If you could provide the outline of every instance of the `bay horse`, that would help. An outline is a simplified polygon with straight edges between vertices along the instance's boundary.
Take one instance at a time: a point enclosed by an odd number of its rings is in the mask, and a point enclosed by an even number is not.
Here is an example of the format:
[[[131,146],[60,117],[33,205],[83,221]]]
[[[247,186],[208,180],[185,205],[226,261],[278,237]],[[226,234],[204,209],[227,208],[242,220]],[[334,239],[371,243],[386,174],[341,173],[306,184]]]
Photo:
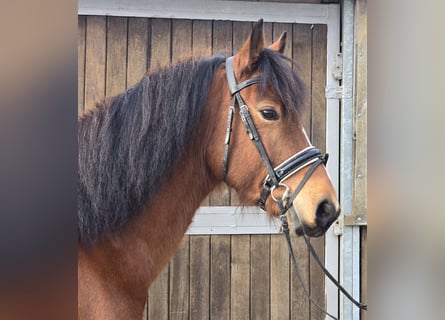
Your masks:
[[[238,53],[232,57],[216,56],[187,61],[152,72],[127,91],[98,103],[94,109],[80,115],[78,123],[79,160],[78,167],[79,244],[78,253],[78,318],[83,319],[141,319],[149,287],[172,257],[202,201],[212,190],[223,182],[235,189],[244,205],[260,204],[270,216],[280,216],[280,199],[296,188],[301,189],[293,202],[301,222],[291,224],[294,233],[320,237],[337,218],[340,209],[334,188],[323,164],[318,149],[312,147],[301,122],[304,100],[304,85],[291,66],[292,61],[283,55],[286,39],[286,33],[268,47],[264,46],[263,23],[261,19],[254,25],[251,33]],[[308,166],[316,160],[317,166]]]

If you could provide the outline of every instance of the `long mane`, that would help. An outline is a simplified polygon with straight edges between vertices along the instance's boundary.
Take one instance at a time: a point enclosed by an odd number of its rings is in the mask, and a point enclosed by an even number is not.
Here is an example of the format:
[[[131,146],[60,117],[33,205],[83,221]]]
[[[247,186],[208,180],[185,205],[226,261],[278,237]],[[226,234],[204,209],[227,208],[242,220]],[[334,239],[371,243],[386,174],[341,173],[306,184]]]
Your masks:
[[[154,195],[159,185],[181,156],[188,140],[193,133],[207,100],[208,91],[216,70],[225,60],[221,55],[205,59],[192,60],[155,72],[143,78],[138,84],[119,95],[105,100],[98,104],[94,110],[79,120],[78,137],[79,150],[78,179],[78,196],[79,242],[90,243],[106,232],[114,232],[124,225],[132,216],[141,212],[144,206]],[[299,114],[303,106],[304,90],[303,83],[293,71],[291,66],[294,62],[283,55],[265,48],[258,59],[257,67],[262,79],[261,91],[263,95],[267,87],[271,88],[282,101],[286,112]]]
[[[103,232],[114,232],[127,222],[131,216],[140,212],[146,202],[154,196],[156,188],[181,155],[188,139],[196,127],[207,99],[209,88],[215,72],[224,60],[220,55],[208,59],[192,60],[161,70],[144,77],[137,85],[114,97],[103,101],[90,113],[81,117],[78,126],[78,143],[79,147],[78,168],[78,220],[79,241],[85,243],[93,242]]]

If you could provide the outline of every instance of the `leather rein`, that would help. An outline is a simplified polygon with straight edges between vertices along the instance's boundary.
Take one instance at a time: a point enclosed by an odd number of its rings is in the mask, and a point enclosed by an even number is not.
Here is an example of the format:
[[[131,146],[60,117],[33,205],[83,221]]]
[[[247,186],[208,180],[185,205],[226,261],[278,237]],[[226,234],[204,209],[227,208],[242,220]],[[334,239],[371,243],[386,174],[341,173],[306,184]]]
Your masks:
[[[322,155],[319,149],[310,146],[295,154],[274,168],[271,163],[251,116],[248,107],[242,98],[240,92],[245,88],[261,82],[261,77],[252,78],[239,83],[237,82],[233,67],[233,56],[226,59],[226,72],[228,84],[232,98],[232,102],[229,108],[225,140],[225,145],[223,161],[223,173],[224,181],[226,181],[228,173],[228,160],[230,139],[232,130],[232,124],[236,106],[238,106],[240,116],[250,138],[255,145],[266,167],[268,174],[264,180],[259,202],[258,204],[261,209],[265,210],[265,202],[270,194],[279,207],[283,233],[286,239],[297,277],[308,299],[321,311],[333,319],[338,319],[327,312],[318,304],[313,300],[304,284],[300,271],[298,267],[290,239],[287,212],[291,209],[297,217],[304,230],[304,226],[299,215],[297,210],[293,207],[293,202],[313,173],[318,166],[322,164],[326,165],[328,158],[328,154]],[[303,236],[308,247],[315,260],[326,275],[348,299],[361,309],[367,310],[367,305],[361,303],[355,300],[339,283],[324,266],[316,253],[309,240],[307,235],[303,231]],[[297,172],[310,165],[310,167],[294,191],[290,195],[290,189],[283,181]],[[284,188],[284,194],[280,197],[276,197],[273,192],[279,188]]]

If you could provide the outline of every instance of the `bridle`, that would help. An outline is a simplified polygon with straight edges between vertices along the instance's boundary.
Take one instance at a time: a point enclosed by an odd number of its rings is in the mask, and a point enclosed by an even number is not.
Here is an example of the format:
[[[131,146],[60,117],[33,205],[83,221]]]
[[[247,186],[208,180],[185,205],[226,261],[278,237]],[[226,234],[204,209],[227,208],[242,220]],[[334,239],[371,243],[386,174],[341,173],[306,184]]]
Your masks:
[[[306,295],[313,304],[324,313],[334,319],[337,319],[327,312],[313,300],[305,286],[298,268],[292,246],[289,233],[289,227],[287,219],[287,211],[293,210],[302,226],[303,225],[297,211],[293,206],[293,202],[313,173],[318,166],[322,164],[326,165],[328,160],[328,154],[322,155],[319,149],[313,146],[310,146],[298,152],[274,168],[261,140],[253,121],[248,107],[242,98],[240,92],[244,89],[250,86],[262,82],[260,77],[251,78],[240,83],[237,82],[233,67],[233,56],[226,59],[226,72],[229,89],[232,97],[232,102],[229,108],[225,140],[225,146],[223,160],[223,173],[224,181],[227,181],[229,147],[232,129],[232,124],[236,106],[238,106],[241,119],[246,129],[250,139],[255,145],[266,167],[268,174],[264,180],[258,204],[260,208],[265,209],[265,202],[270,194],[279,207],[282,226],[282,230],[286,238],[297,276],[301,284]],[[303,232],[306,244],[317,262],[328,277],[353,303],[361,309],[367,310],[367,305],[362,304],[354,299],[337,281],[322,264],[305,233]],[[294,191],[290,195],[290,188],[283,182],[288,178],[304,168],[310,166]],[[284,188],[284,194],[280,197],[276,197],[274,191],[279,188]]]
[[[264,210],[267,197],[271,194],[276,199],[273,194],[276,188],[284,187],[286,191],[290,189],[282,182],[307,166],[312,165],[310,172],[312,173],[319,164],[327,164],[328,156],[323,156],[319,150],[312,146],[306,148],[291,157],[276,167],[273,167],[255,126],[248,108],[241,96],[240,91],[245,88],[261,82],[261,78],[257,77],[246,80],[238,84],[236,78],[233,68],[233,57],[226,58],[226,71],[227,79],[232,98],[232,103],[229,109],[229,113],[227,123],[223,164],[223,175],[225,182],[227,178],[229,147],[235,106],[238,105],[240,116],[250,138],[255,145],[266,167],[268,174],[264,181],[258,206]],[[299,183],[303,186],[310,177],[310,174]],[[281,214],[285,214],[288,209],[280,208]]]

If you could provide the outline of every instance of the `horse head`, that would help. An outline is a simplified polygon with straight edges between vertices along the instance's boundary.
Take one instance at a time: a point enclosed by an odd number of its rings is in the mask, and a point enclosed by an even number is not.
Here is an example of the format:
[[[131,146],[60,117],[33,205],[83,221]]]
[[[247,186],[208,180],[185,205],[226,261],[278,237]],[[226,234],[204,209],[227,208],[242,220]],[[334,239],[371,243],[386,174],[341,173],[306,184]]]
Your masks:
[[[290,207],[286,200],[291,202],[296,210],[287,211],[292,229],[299,235],[304,233],[310,236],[321,236],[338,217],[340,209],[335,190],[325,167],[326,160],[316,148],[312,146],[302,124],[301,116],[304,103],[304,86],[290,64],[294,63],[282,54],[286,43],[286,33],[268,47],[264,46],[263,24],[261,20],[255,24],[251,33],[238,53],[227,59],[225,66],[216,77],[218,85],[211,88],[210,97],[219,96],[223,105],[218,107],[215,116],[218,120],[213,131],[209,133],[208,150],[208,163],[213,173],[218,179],[223,180],[237,191],[242,202],[247,205],[261,205],[269,215],[278,216],[284,212],[283,207]],[[225,135],[225,146],[222,141]]]

